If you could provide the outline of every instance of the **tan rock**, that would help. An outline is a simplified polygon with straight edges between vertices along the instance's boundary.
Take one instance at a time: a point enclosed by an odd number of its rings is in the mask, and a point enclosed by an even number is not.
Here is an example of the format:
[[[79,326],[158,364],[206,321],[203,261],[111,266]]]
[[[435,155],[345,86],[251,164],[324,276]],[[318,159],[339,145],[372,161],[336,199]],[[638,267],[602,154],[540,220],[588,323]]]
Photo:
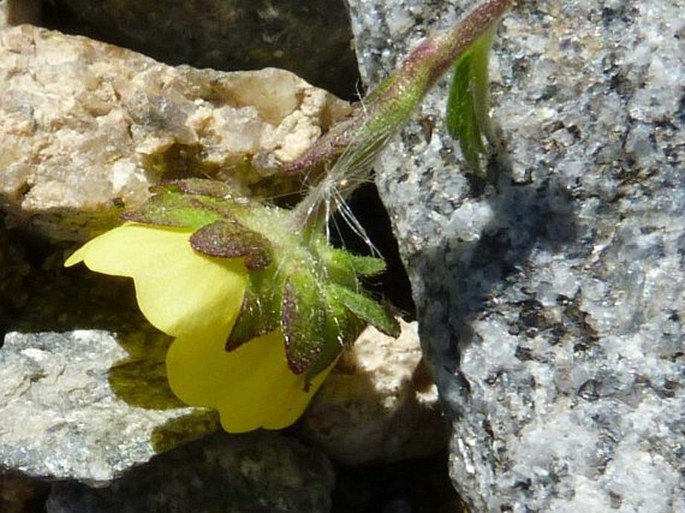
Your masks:
[[[409,324],[401,321],[402,333],[398,340],[387,336],[370,327],[357,340],[353,348],[326,381],[306,412],[298,427],[302,436],[318,445],[330,456],[343,464],[358,464],[385,460],[392,461],[433,454],[447,445],[448,427],[442,416],[437,391],[422,363],[416,322]]]
[[[164,65],[135,52],[84,38],[24,25],[0,29],[0,83],[4,84],[0,100],[0,207],[11,214],[11,219],[55,240],[82,240],[114,224],[121,209],[139,205],[148,195],[148,187],[164,179],[203,175],[228,182],[245,195],[278,168],[278,163],[298,157],[329,125],[349,112],[349,104],[283,70],[269,68],[259,71],[225,72]],[[297,187],[297,179],[286,185],[279,181],[279,187]],[[267,192],[283,192],[267,188]]]

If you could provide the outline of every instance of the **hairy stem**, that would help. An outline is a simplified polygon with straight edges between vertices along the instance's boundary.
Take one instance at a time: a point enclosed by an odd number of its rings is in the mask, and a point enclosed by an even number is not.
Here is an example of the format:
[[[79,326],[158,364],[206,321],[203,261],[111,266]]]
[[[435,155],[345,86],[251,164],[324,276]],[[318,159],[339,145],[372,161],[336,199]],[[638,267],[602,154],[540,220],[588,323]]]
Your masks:
[[[435,36],[424,39],[403,62],[399,69],[384,81],[367,98],[364,109],[359,109],[354,116],[333,129],[321,138],[298,159],[284,166],[284,171],[292,173],[319,165],[328,165],[337,157],[336,161],[294,210],[294,221],[301,227],[322,227],[328,218],[358,185],[368,179],[373,162],[393,134],[406,122],[429,90],[460,56],[467,49],[484,33],[489,30],[511,4],[511,0],[485,0],[468,13],[452,28]]]

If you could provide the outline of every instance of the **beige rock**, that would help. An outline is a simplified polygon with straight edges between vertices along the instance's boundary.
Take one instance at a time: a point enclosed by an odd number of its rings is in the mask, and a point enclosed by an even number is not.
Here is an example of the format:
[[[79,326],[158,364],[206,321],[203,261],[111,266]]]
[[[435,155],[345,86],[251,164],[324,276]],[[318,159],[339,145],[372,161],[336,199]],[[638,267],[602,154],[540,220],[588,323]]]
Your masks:
[[[164,65],[137,53],[82,37],[71,36],[26,25],[0,29],[0,82],[4,85],[0,100],[0,207],[11,214],[11,220],[56,240],[83,240],[115,223],[120,209],[139,205],[148,195],[148,187],[162,180],[192,176],[205,176],[229,182],[239,193],[248,194],[277,170],[279,163],[295,158],[334,122],[349,113],[349,104],[283,70],[268,68],[260,71],[222,72]],[[276,180],[277,186],[292,190],[299,181]],[[263,186],[268,193],[280,193],[284,191]]]
[[[416,322],[409,324],[401,321],[402,333],[398,339],[391,338],[370,327],[357,340],[353,348],[326,381],[306,412],[298,427],[302,436],[318,445],[330,456],[343,464],[358,464],[384,460],[392,461],[432,454],[447,446],[448,426],[442,417],[437,391],[422,363]]]

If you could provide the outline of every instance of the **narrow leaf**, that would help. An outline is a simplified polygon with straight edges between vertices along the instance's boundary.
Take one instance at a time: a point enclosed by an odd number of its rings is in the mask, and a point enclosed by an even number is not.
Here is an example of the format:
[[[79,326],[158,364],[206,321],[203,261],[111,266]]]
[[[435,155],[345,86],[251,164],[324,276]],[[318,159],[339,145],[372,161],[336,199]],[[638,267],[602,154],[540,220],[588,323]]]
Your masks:
[[[340,285],[334,284],[329,284],[327,288],[329,293],[344,305],[348,310],[361,319],[367,322],[380,331],[390,336],[395,337],[399,336],[400,332],[400,326],[396,319],[374,300]]]
[[[449,133],[458,140],[465,159],[472,170],[478,172],[480,167],[479,155],[487,152],[483,141],[484,137],[492,142],[494,138],[491,129],[489,115],[488,59],[496,31],[496,26],[494,22],[460,57],[454,65],[454,74],[449,92],[446,116],[446,125]]]
[[[355,255],[343,249],[333,248],[324,241],[324,249],[319,248],[319,253],[324,262],[328,272],[328,277],[330,281],[336,282],[349,287],[355,286],[357,276],[373,276],[381,273],[385,271],[386,265],[384,260],[376,257]]]
[[[318,357],[307,370],[306,381],[307,385],[320,373],[329,367],[340,355],[343,349],[352,345],[367,324],[353,314],[333,295],[326,293],[327,307],[324,332],[324,344]]]
[[[386,264],[383,259],[369,256],[350,255],[352,265],[357,275],[364,276],[374,276],[383,273],[386,269]]]

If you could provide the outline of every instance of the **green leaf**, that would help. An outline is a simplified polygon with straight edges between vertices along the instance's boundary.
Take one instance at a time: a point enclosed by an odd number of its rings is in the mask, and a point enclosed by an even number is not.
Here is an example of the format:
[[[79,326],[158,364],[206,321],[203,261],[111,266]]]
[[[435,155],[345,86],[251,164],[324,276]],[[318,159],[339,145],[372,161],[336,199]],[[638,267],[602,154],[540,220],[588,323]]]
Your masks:
[[[168,191],[163,191],[153,196],[139,208],[121,215],[124,220],[150,225],[179,227],[198,228],[221,218],[220,214],[207,208],[191,196],[186,196],[179,193]]]
[[[480,168],[479,154],[486,154],[486,147],[483,141],[484,136],[490,141],[494,140],[489,118],[489,104],[488,59],[496,31],[496,26],[494,22],[491,27],[480,36],[461,56],[454,65],[454,74],[449,92],[446,116],[446,124],[448,132],[459,141],[461,149],[465,159],[472,170],[478,172]]]
[[[346,250],[332,247],[324,240],[321,240],[316,250],[322,259],[327,270],[327,276],[329,280],[346,286],[352,287],[356,286],[356,276],[373,276],[381,273],[386,270],[386,264],[384,260],[376,257],[355,255]]]
[[[349,311],[359,318],[367,322],[380,331],[390,336],[395,337],[399,336],[401,332],[400,326],[396,319],[385,310],[382,306],[372,299],[337,284],[329,284],[327,287],[328,294],[344,305]]]

